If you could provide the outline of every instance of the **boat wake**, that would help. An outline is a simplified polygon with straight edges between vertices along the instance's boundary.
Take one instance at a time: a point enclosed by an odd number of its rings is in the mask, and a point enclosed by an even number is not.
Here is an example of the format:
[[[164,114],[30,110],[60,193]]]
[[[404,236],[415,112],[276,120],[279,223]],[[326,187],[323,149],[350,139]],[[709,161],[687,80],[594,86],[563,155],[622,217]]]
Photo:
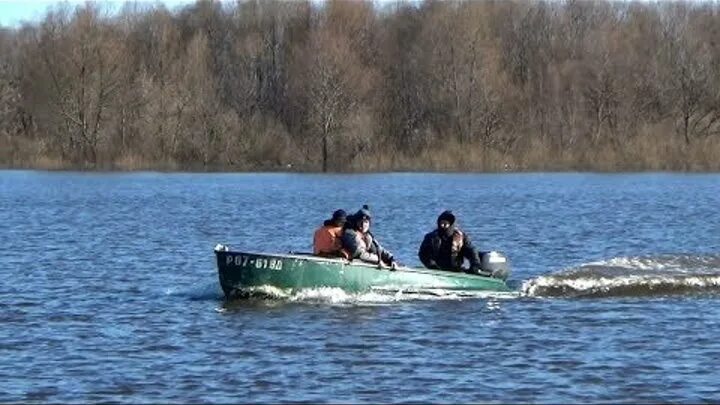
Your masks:
[[[238,298],[246,298],[272,300],[279,300],[289,302],[296,302],[317,304],[348,305],[385,305],[403,301],[430,300],[494,299],[508,299],[518,297],[518,292],[498,292],[462,291],[439,289],[428,289],[418,290],[387,288],[378,288],[368,292],[360,293],[351,293],[339,288],[323,287],[297,290],[289,289],[282,289],[272,286],[259,286],[246,288],[235,292]]]
[[[525,281],[521,288],[520,295],[534,297],[632,297],[678,295],[720,295],[720,256],[665,255],[653,257],[619,257],[608,260],[584,264],[578,267],[565,270],[559,273],[535,278]]]

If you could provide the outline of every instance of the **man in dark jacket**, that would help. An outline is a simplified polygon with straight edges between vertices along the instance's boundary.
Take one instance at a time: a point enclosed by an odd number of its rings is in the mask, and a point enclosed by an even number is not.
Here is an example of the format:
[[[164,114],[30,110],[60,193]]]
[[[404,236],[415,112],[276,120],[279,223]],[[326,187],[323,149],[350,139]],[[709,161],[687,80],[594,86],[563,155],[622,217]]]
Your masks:
[[[451,271],[462,271],[462,265],[465,258],[469,261],[470,271],[477,271],[480,267],[480,263],[478,253],[472,244],[468,236],[455,226],[455,217],[451,211],[445,211],[437,218],[437,229],[425,235],[424,239],[420,247],[418,254],[421,261],[425,267],[432,269],[437,269]]]

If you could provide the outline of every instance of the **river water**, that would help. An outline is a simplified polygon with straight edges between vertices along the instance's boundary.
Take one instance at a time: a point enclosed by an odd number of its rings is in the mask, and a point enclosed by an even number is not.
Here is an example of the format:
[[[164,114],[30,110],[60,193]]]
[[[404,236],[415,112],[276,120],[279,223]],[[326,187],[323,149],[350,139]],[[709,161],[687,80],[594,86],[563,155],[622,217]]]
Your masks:
[[[720,234],[720,174],[636,174],[379,174],[353,175],[267,174],[59,173],[2,170],[0,182],[0,403],[79,403],[378,402],[720,402]],[[481,250],[502,250],[512,261],[511,294],[475,295],[349,294],[334,289],[280,292],[265,299],[225,302],[218,284],[213,248],[219,242],[238,249],[270,252],[309,251],[313,230],[338,207],[352,212],[364,204],[372,208],[374,234],[405,265],[419,265],[416,253],[423,234],[433,229],[438,213],[452,208],[461,226]]]

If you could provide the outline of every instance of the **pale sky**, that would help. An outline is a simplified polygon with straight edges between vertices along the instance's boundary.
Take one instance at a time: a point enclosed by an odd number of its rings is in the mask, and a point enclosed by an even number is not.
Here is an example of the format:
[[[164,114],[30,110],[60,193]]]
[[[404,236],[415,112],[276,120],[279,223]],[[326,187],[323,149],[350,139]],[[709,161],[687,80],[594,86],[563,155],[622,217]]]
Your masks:
[[[20,26],[22,22],[36,22],[44,18],[48,7],[64,3],[68,4],[72,6],[85,4],[86,0],[0,0],[0,26],[16,28]],[[196,0],[95,0],[96,3],[104,5],[112,9],[119,9],[124,3],[129,2],[152,5],[162,3],[171,11],[188,4],[193,4]],[[384,4],[392,3],[396,0],[373,0],[376,6],[381,6]],[[311,0],[315,3],[322,3],[324,0]],[[404,0],[414,3],[419,0]]]
[[[78,0],[68,0],[64,1],[56,0],[26,0],[22,1],[16,0],[0,0],[0,26],[11,27],[18,27],[23,21],[30,22],[36,22],[44,17],[48,7],[63,3],[67,3],[71,5],[82,5],[86,1]],[[194,3],[194,0],[166,0],[158,1],[138,0],[135,2],[149,4],[164,3],[168,9],[174,9],[175,7]],[[96,3],[101,4],[110,5],[114,7],[118,7],[125,3],[125,0],[103,0]]]

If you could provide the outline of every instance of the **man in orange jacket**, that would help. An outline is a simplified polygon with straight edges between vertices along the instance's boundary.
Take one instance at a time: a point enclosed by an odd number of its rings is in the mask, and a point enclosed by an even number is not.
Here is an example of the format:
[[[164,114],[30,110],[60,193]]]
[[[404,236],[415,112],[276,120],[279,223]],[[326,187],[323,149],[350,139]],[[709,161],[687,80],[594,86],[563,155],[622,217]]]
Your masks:
[[[331,219],[324,221],[323,226],[316,230],[314,234],[313,249],[313,254],[318,256],[329,257],[343,257],[341,242],[343,227],[346,221],[347,216],[345,210],[339,209],[334,212]]]

